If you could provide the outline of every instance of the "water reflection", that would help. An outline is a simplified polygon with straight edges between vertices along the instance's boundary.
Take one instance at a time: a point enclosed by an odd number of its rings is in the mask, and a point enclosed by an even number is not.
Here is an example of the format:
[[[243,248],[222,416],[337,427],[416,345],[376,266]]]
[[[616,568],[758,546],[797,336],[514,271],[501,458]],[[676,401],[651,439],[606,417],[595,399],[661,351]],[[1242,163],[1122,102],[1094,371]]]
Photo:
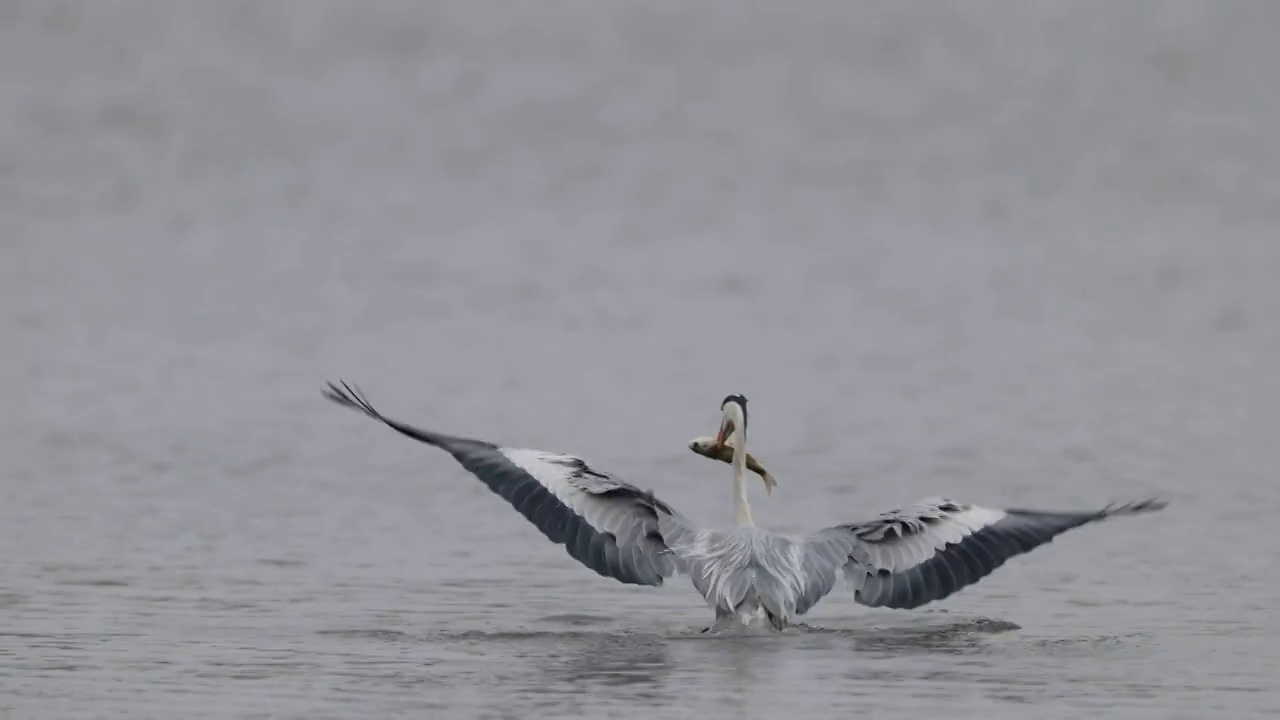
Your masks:
[[[571,644],[572,651],[561,663],[549,663],[545,669],[553,679],[576,686],[580,689],[593,687],[615,693],[623,693],[636,699],[654,699],[663,694],[662,686],[672,671],[671,660],[664,641],[657,636],[603,635],[595,637],[584,637]]]
[[[610,703],[650,703],[669,694],[668,684],[674,667],[666,639],[659,635],[611,630],[547,629],[515,631],[447,631],[424,636],[420,641],[430,644],[435,652],[451,656],[453,675],[468,674],[487,682],[498,681],[514,699],[534,705],[557,702],[575,702],[585,695]]]
[[[925,624],[913,626],[866,629],[848,629],[834,631],[852,640],[852,648],[859,652],[870,652],[896,656],[911,655],[966,655],[985,650],[990,636],[1018,630],[1019,626],[1012,622],[983,618],[976,618],[936,624]]]

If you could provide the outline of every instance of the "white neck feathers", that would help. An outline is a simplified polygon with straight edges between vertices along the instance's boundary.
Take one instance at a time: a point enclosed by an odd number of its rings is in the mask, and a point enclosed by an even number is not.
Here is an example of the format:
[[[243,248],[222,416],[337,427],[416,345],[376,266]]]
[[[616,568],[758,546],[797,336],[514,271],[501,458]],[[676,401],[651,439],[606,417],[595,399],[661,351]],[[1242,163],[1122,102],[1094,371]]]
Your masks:
[[[732,460],[734,491],[734,503],[736,522],[739,527],[753,527],[754,523],[747,495],[747,487],[745,467],[745,430],[740,423],[735,423],[733,437],[734,447]]]

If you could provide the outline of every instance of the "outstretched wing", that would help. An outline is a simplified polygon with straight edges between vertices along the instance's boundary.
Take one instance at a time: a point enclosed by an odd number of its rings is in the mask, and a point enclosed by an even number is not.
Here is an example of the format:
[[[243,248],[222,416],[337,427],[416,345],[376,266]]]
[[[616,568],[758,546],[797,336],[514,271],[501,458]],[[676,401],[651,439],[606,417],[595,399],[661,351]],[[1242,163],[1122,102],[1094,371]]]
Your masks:
[[[819,531],[809,538],[807,545],[811,582],[823,594],[831,589],[835,576],[834,562],[842,563],[840,570],[855,589],[855,601],[867,606],[911,609],[942,599],[988,575],[1011,558],[1028,552],[1073,528],[1112,517],[1146,513],[1163,509],[1168,503],[1154,499],[1110,506],[1093,512],[1062,512],[988,508],[937,499],[923,501],[906,508],[889,511],[868,522],[841,525]]]
[[[681,516],[655,496],[609,474],[595,470],[580,458],[537,450],[501,447],[486,441],[445,435],[421,429],[385,417],[373,408],[360,392],[343,382],[341,388],[331,383],[323,396],[347,408],[357,410],[403,434],[446,451],[492,491],[502,497],[554,543],[564,545],[569,555],[599,574],[629,584],[658,586],[678,571],[677,560],[664,543],[659,527],[660,517],[664,522]]]

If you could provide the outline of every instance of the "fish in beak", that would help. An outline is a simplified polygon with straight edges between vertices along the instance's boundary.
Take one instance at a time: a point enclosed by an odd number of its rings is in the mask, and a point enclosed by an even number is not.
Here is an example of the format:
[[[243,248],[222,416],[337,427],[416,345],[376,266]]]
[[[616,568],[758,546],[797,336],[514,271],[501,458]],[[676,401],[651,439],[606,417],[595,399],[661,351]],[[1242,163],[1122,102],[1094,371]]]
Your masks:
[[[700,437],[691,441],[688,446],[690,450],[699,455],[726,463],[731,464],[734,447],[731,438],[727,440],[732,432],[732,422],[726,421],[728,428],[723,424],[717,437]],[[774,478],[761,463],[748,451],[745,458],[745,464],[747,469],[761,476],[766,492],[770,495],[777,484]]]

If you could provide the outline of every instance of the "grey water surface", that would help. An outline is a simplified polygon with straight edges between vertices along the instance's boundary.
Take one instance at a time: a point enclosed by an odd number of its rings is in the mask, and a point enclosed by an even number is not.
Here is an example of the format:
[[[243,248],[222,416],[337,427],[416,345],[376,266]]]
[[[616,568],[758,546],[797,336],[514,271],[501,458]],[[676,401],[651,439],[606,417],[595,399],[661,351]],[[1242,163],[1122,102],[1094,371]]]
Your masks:
[[[1280,714],[1280,551],[1274,537],[1280,506],[1280,58],[1280,4],[1262,1],[812,2],[445,2],[0,0],[0,580],[0,718],[880,718],[1246,718]],[[447,457],[321,399],[326,379],[354,380],[392,418],[513,445],[579,453],[711,525],[731,523],[729,468],[692,455],[685,442],[714,432],[720,398],[739,391],[751,399],[752,449],[780,481],[772,498],[752,487],[757,522],[785,532],[820,528],[935,494],[988,505],[1075,509],[1155,493],[1172,501],[1166,512],[1076,530],[938,605],[911,612],[866,610],[838,590],[783,636],[703,638],[709,612],[685,580],[657,589],[623,586],[584,570]]]

